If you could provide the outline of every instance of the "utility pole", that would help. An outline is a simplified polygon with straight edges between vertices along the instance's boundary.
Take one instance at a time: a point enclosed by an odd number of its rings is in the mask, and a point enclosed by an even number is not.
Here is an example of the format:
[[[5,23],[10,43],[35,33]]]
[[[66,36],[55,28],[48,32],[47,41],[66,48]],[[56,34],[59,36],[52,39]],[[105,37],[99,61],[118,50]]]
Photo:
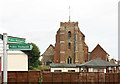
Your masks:
[[[7,84],[7,33],[3,33],[3,83],[6,84]]]

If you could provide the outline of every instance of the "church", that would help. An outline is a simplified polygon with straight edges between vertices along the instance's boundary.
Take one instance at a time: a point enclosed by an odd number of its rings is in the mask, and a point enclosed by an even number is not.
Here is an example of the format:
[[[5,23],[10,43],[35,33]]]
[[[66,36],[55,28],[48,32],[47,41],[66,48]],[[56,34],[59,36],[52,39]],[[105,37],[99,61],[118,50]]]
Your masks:
[[[73,22],[67,21],[69,22],[60,22],[60,27],[57,32],[56,37],[56,41],[55,45],[50,44],[50,45],[42,55],[43,56],[42,60],[42,64],[45,65],[50,65],[51,63],[68,64],[81,64],[94,59],[97,58],[101,58],[102,60],[109,61],[109,54],[98,44],[90,53],[88,50],[89,47],[88,46],[85,42],[85,36],[80,29],[78,25],[78,22]]]

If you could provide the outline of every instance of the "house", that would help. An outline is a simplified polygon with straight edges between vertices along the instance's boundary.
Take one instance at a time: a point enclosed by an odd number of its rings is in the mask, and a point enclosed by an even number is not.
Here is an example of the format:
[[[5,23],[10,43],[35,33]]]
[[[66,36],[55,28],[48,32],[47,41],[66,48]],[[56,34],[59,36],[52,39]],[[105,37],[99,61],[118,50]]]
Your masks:
[[[114,67],[115,69],[116,70],[112,72],[117,72],[118,64],[112,63],[104,60],[100,58],[95,58],[97,59],[94,59],[82,64],[79,64],[79,67],[85,67],[83,68],[87,71],[85,72],[109,72],[112,70],[110,69]]]
[[[118,72],[118,64],[113,63],[103,60],[99,58],[95,58],[97,59],[94,59],[90,61],[86,62],[82,64],[52,64],[50,65],[51,71],[52,72],[101,72],[108,73],[109,72],[111,67],[115,67],[115,71],[112,73]]]
[[[50,68],[51,72],[79,72],[79,66],[78,68],[76,64],[50,64]]]
[[[7,58],[8,62],[7,66],[8,64],[7,69],[9,71],[28,71],[28,56],[22,52],[18,51],[20,52],[16,51],[8,51]],[[1,61],[1,66],[3,72],[3,53],[0,53]]]

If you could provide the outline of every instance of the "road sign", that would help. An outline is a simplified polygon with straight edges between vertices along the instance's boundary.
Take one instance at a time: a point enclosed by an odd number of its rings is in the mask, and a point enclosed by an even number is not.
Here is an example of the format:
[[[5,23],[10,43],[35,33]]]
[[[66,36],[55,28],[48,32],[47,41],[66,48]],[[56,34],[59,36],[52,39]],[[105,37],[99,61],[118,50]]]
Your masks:
[[[25,39],[23,38],[12,37],[8,36],[8,43],[20,43],[24,44],[25,43]]]
[[[12,50],[10,49],[15,50],[31,50],[32,49],[32,45],[30,44],[10,44],[8,45],[8,49]]]

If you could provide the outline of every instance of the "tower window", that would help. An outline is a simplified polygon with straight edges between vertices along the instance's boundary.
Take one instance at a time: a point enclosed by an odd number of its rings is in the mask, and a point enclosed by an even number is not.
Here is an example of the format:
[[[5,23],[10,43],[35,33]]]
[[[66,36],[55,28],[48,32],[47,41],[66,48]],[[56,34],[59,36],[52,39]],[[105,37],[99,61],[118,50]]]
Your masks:
[[[67,62],[68,64],[72,64],[72,58],[69,56],[67,60]]]
[[[68,49],[71,49],[71,43],[68,43]]]
[[[71,31],[68,32],[68,36],[70,39],[71,35]]]

